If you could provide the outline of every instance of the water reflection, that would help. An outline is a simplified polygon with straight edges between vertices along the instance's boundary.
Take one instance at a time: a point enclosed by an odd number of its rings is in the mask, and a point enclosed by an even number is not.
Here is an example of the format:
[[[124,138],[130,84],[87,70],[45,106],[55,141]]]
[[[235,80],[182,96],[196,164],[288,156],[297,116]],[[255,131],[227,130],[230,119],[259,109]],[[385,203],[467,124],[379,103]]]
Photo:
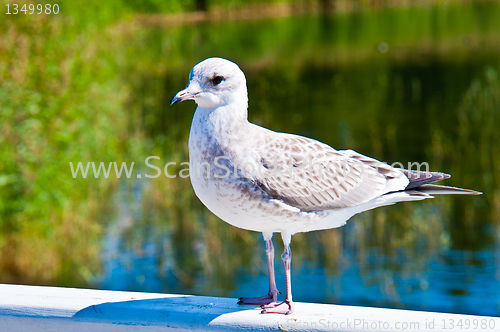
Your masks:
[[[353,238],[353,242],[344,245],[336,262],[327,266],[321,254],[312,259],[304,257],[304,250],[297,250],[299,258],[292,271],[295,301],[384,307],[497,316],[500,309],[500,295],[498,291],[500,284],[500,260],[498,248],[494,246],[475,251],[470,250],[430,249],[421,247],[417,250],[399,248],[389,256],[379,247],[368,247]],[[106,247],[103,254],[103,279],[99,286],[106,289],[237,297],[249,294],[256,294],[266,290],[268,285],[265,262],[259,259],[265,255],[258,245],[250,250],[259,257],[256,262],[238,263],[232,267],[229,275],[212,271],[200,271],[201,267],[188,270],[182,262],[176,262],[172,252],[171,234],[161,234],[162,242],[155,242],[147,240],[129,245],[122,239],[118,240],[115,234],[108,234]],[[356,233],[356,219],[341,230],[342,236],[348,238],[349,234]],[[279,263],[276,278],[279,287],[284,288],[285,276]],[[228,247],[231,255],[241,257],[243,251]],[[145,234],[150,236],[154,229],[149,229]],[[194,242],[194,246],[203,246],[202,242]]]
[[[132,88],[129,107],[134,120],[131,126],[142,134],[148,144],[144,152],[178,163],[187,160],[187,135],[195,105],[186,103],[174,109],[167,106],[172,94],[186,84],[189,67],[207,56],[221,55],[238,62],[247,75],[250,98],[250,120],[272,129],[313,137],[339,149],[350,148],[388,162],[428,162],[432,170],[441,170],[454,175],[447,184],[484,191],[482,197],[439,197],[431,201],[404,204],[383,208],[352,218],[343,229],[295,235],[291,244],[294,251],[293,282],[295,301],[377,306],[488,315],[498,315],[500,302],[498,258],[498,236],[500,144],[498,116],[500,102],[498,46],[483,47],[491,39],[497,38],[498,22],[492,13],[499,13],[498,5],[477,5],[392,10],[345,15],[312,17],[308,16],[253,22],[210,23],[178,28],[144,28],[138,35],[147,42],[144,51],[148,58],[129,67],[124,79]],[[211,215],[194,196],[188,179],[160,179],[124,183],[116,197],[117,214],[108,227],[103,242],[103,273],[96,285],[103,288],[237,297],[263,293],[268,287],[261,235],[233,228]],[[278,288],[283,288],[284,276],[278,263],[277,268]],[[131,52],[143,44],[132,38],[127,46]],[[283,249],[278,239],[276,252]]]

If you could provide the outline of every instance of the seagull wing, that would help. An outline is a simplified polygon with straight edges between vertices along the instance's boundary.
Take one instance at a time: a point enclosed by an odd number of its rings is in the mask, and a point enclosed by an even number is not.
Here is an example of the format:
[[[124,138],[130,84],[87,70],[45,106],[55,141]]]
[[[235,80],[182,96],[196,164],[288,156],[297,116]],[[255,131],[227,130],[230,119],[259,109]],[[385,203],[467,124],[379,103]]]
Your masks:
[[[258,161],[261,170],[253,178],[259,187],[272,197],[304,211],[314,211],[334,209],[356,206],[391,191],[404,190],[409,182],[403,172],[377,160],[364,156],[351,150],[338,151],[325,144],[309,138],[288,134],[277,134],[275,138],[257,149]]]

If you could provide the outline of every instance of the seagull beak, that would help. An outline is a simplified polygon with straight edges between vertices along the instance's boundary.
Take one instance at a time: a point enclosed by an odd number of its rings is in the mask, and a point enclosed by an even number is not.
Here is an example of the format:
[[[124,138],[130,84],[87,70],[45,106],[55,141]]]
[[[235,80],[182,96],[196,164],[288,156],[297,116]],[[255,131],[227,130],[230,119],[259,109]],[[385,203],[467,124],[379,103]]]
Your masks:
[[[195,96],[196,96],[198,92],[191,92],[188,86],[187,88],[178,92],[172,99],[170,105],[176,104],[186,100],[193,100]]]

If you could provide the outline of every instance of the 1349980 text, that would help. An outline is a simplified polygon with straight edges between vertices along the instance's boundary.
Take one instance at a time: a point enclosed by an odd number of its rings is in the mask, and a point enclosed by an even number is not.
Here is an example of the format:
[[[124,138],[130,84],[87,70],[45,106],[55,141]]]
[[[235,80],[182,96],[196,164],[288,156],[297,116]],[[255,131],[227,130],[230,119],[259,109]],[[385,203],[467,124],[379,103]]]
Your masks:
[[[29,14],[27,15],[36,14],[59,14],[59,8],[58,4],[6,4],[6,14]]]

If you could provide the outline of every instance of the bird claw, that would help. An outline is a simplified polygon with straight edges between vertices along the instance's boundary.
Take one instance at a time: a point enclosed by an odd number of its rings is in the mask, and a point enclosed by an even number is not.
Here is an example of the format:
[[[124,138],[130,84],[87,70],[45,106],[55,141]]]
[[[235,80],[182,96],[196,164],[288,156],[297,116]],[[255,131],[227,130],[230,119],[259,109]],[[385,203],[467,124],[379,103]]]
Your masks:
[[[273,303],[261,306],[262,310],[261,313],[264,314],[283,314],[285,315],[292,314],[294,310],[293,302],[285,300],[286,301],[284,301],[280,303]]]

